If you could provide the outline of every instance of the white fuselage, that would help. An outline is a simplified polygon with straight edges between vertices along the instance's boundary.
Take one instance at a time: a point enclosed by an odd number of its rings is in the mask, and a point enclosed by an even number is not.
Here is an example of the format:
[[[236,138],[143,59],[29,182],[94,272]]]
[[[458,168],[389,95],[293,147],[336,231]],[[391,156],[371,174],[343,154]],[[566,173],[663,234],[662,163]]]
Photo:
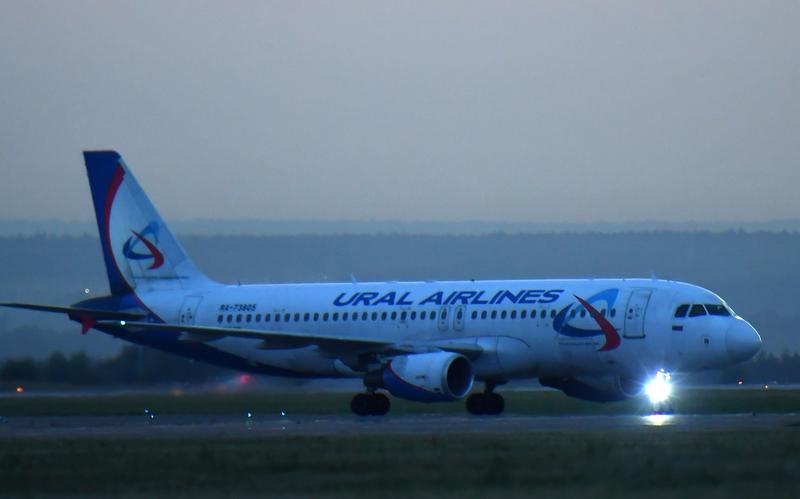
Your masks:
[[[753,327],[734,314],[674,317],[680,304],[719,305],[730,311],[720,297],[703,288],[679,282],[650,279],[592,279],[588,280],[540,280],[249,285],[228,286],[216,285],[188,291],[161,291],[138,294],[142,303],[165,322],[216,327],[312,333],[333,336],[383,339],[398,344],[453,343],[478,345],[484,352],[473,360],[476,379],[508,379],[521,377],[607,375],[633,376],[659,369],[671,371],[695,371],[729,365],[744,359],[744,344]],[[368,367],[352,352],[339,354],[313,345],[297,348],[260,348],[258,340],[228,337],[207,343],[212,348],[246,360],[251,366],[274,368],[282,372],[308,376],[360,376]],[[577,298],[585,300],[612,326],[619,338],[613,345],[608,333]]]

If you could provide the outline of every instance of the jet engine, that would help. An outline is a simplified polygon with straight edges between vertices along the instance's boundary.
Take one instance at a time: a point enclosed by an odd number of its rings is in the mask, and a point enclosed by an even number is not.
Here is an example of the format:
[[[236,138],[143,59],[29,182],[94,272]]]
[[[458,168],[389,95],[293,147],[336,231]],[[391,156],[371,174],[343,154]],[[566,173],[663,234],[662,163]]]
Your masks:
[[[380,371],[366,377],[366,385],[378,388],[384,388],[397,397],[415,401],[431,402],[440,401],[448,401],[463,398],[472,388],[474,376],[471,362],[464,356],[449,352],[433,352],[432,353],[410,354],[395,357]]]
[[[562,390],[567,396],[595,402],[615,402],[642,395],[645,385],[643,381],[635,378],[615,376],[606,376],[604,377],[543,377],[539,379],[541,385]]]

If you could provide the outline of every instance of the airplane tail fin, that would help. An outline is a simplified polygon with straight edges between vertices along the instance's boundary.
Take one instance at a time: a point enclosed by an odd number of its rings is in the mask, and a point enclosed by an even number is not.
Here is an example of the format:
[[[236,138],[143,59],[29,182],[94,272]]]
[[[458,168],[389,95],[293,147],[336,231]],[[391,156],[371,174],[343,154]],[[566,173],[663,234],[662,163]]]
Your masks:
[[[169,229],[118,153],[114,151],[83,151],[84,158],[91,190],[105,263],[112,295],[127,294],[135,290],[139,291],[190,288],[213,283],[196,268],[180,244]]]

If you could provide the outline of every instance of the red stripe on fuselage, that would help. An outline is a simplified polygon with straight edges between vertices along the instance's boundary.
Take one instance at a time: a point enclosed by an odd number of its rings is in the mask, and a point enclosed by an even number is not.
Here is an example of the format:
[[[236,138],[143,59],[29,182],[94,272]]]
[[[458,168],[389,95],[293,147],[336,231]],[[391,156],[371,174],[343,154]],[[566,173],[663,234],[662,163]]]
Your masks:
[[[608,351],[616,348],[621,344],[621,339],[614,326],[591,305],[579,296],[575,295],[575,297],[586,310],[589,311],[591,317],[597,322],[605,336],[606,342],[598,351]]]

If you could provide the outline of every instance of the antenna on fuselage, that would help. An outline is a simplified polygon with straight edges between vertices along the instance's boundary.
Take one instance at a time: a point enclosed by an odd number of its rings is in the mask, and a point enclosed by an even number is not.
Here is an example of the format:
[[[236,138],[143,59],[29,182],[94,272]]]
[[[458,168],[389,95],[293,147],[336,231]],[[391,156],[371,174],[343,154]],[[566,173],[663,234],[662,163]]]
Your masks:
[[[350,273],[350,275],[351,283],[355,285],[356,284],[358,284],[358,282],[354,274],[352,273]]]

